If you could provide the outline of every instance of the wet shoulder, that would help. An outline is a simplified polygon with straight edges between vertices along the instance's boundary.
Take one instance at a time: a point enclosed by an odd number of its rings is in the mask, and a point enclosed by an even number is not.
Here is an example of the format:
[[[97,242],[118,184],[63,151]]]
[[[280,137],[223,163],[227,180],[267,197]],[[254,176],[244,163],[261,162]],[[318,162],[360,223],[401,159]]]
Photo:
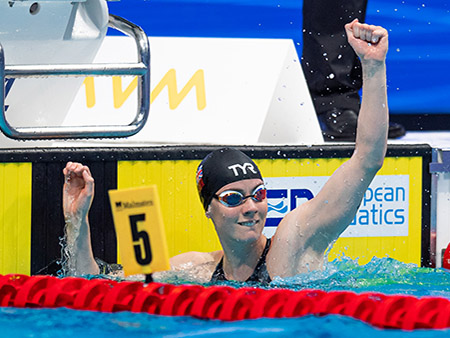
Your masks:
[[[171,268],[174,270],[183,269],[188,266],[209,265],[209,264],[214,265],[218,263],[223,255],[223,251],[219,250],[220,251],[208,252],[204,252],[192,251],[180,254],[171,258],[170,261]]]

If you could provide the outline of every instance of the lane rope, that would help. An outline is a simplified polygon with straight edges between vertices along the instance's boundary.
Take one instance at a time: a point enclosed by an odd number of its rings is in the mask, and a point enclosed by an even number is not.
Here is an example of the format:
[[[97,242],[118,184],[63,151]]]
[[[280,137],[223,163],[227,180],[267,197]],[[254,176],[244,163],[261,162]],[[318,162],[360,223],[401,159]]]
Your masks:
[[[305,290],[297,291],[286,289],[263,289],[250,287],[234,288],[226,286],[174,285],[154,282],[147,284],[129,281],[120,282],[104,279],[87,279],[75,277],[58,278],[51,276],[30,276],[18,274],[0,275],[0,306],[5,307],[53,308],[64,307],[79,310],[110,312],[126,311],[169,316],[189,316],[205,319],[216,319],[228,321],[263,318],[289,318],[310,315],[323,316],[331,314],[337,314],[356,318],[379,328],[411,330],[418,329],[442,329],[450,327],[450,300],[438,297],[417,297],[406,295],[388,295],[380,293],[356,293],[348,291],[337,291]]]

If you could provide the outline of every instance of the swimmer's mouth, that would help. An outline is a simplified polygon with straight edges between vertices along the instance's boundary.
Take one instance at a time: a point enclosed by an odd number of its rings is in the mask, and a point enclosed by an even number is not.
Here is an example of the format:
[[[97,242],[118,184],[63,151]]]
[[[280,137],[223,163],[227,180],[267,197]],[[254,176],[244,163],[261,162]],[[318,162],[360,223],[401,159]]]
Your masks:
[[[260,220],[251,220],[253,221],[248,221],[238,222],[238,224],[242,226],[246,226],[250,227],[255,225],[260,222],[258,221]]]

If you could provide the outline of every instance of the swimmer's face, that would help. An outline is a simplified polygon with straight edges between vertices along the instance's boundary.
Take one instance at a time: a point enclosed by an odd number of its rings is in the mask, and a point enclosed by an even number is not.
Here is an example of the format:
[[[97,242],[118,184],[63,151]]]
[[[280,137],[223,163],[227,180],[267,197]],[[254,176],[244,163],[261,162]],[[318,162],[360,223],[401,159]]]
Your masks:
[[[251,198],[246,198],[242,204],[232,207],[224,206],[218,199],[213,198],[208,209],[208,213],[214,224],[217,232],[220,238],[224,239],[228,237],[243,241],[250,241],[257,240],[260,236],[264,227],[268,208],[267,198],[264,198],[260,203]],[[236,191],[245,196],[252,195],[264,182],[260,179],[248,179],[227,184],[217,191],[216,196],[226,191]]]

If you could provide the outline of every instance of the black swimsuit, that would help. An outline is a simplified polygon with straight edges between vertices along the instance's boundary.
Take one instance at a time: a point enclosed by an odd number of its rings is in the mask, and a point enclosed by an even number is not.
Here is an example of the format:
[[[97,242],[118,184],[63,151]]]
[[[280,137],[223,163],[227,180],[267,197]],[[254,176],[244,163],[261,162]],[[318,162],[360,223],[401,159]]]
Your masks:
[[[267,271],[266,264],[266,257],[270,247],[271,240],[272,239],[268,238],[264,249],[252,275],[244,282],[257,282],[267,284],[271,282],[271,279]],[[223,268],[223,256],[222,258],[216,267],[211,279],[211,282],[223,281],[227,281]]]

